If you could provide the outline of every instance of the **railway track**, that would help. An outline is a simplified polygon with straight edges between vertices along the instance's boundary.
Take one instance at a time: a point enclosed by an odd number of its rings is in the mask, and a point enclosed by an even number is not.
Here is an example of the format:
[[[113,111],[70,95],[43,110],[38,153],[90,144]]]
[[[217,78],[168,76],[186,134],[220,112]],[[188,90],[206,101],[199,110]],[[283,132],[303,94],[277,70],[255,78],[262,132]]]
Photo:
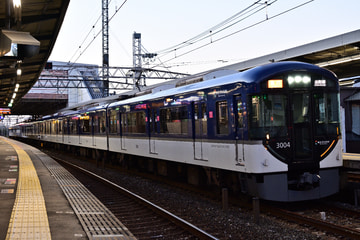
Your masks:
[[[348,172],[348,181],[351,182],[356,183],[360,183],[360,172],[355,172],[351,171],[353,172]]]
[[[306,209],[288,210],[281,207],[276,207],[266,204],[262,207],[264,212],[266,211],[272,215],[300,224],[304,224],[316,229],[330,233],[340,237],[344,237],[347,239],[360,239],[360,212],[358,211],[342,208],[335,206],[322,203],[316,204],[306,205]]]
[[[329,214],[332,212],[346,212],[341,210],[336,210],[332,207],[323,208],[323,206],[315,210],[313,206],[307,206],[303,209],[299,210],[293,209],[289,210],[283,209],[283,206],[278,207],[274,206],[268,206],[268,204],[262,202],[260,207],[261,212],[265,214],[260,216],[260,225],[252,224],[251,219],[244,223],[239,219],[235,221],[236,218],[232,219],[233,213],[228,212],[227,221],[234,226],[237,226],[237,230],[228,234],[223,233],[229,229],[216,228],[212,227],[214,224],[209,222],[194,220],[194,215],[183,212],[182,207],[178,206],[178,209],[169,208],[164,203],[169,196],[163,196],[161,202],[156,197],[155,201],[147,195],[146,199],[150,199],[158,204],[160,203],[164,208],[173,209],[172,211],[183,218],[191,221],[214,236],[220,239],[252,239],[248,236],[259,238],[259,234],[252,231],[269,231],[274,233],[278,236],[283,231],[293,239],[312,239],[312,236],[301,237],[297,231],[307,231],[313,234],[316,239],[328,239],[328,236],[333,236],[334,239],[340,238],[343,239],[360,239],[360,233],[356,228],[348,225],[360,218],[355,216],[356,212],[348,211],[345,213],[349,216],[347,223],[335,223],[331,221],[336,218],[334,214]],[[104,198],[103,202],[110,208],[114,207],[113,212],[119,211],[119,219],[127,226],[133,224],[135,229],[139,229],[139,236],[145,231],[140,223],[144,222],[145,228],[149,221],[155,226],[154,233],[155,239],[173,239],[175,235],[171,235],[166,236],[162,233],[156,232],[156,229],[168,229],[169,232],[176,232],[176,240],[187,230],[180,230],[171,228],[166,225],[159,225],[157,220],[149,218],[143,221],[138,222],[140,218],[146,219],[146,218],[136,214],[130,214],[134,216],[134,220],[127,222],[120,217],[128,215],[130,207],[128,207],[127,202],[122,202],[111,195],[107,196],[107,193],[100,193]],[[268,230],[270,222],[266,220],[269,217],[278,219],[272,220],[275,224],[286,225],[286,221],[298,225],[292,235],[288,230],[280,229],[281,227],[276,230],[272,227]],[[111,166],[105,169],[90,167],[92,165],[82,160],[71,160],[85,168],[89,167],[99,175],[108,176]],[[233,208],[242,209],[241,214],[243,217],[248,211],[252,212],[251,207],[246,206],[247,204],[239,204],[239,198],[234,199],[230,198],[229,200],[232,204]],[[142,181],[139,181],[140,191],[137,189],[138,194],[142,194],[142,188],[148,188],[148,184],[143,185]],[[326,212],[327,219],[325,221],[320,219],[320,211]],[[120,185],[128,181],[129,179],[121,177],[120,183],[117,179],[113,179]],[[207,212],[207,209],[192,207],[191,211],[198,212],[196,211]],[[198,239],[199,237],[193,235],[189,237],[185,234],[182,239]],[[345,216],[338,215],[337,219],[345,219]],[[119,206],[125,206],[122,213]],[[139,237],[139,239],[149,238],[149,236],[143,235],[147,237]],[[306,209],[314,213],[305,213]],[[187,193],[182,194],[191,195],[191,190]],[[263,239],[271,239],[270,235]],[[155,214],[151,211],[148,216]],[[94,183],[86,183],[86,185],[91,185]],[[157,188],[152,191],[158,191]],[[229,235],[233,237],[224,237]],[[234,236],[241,236],[240,238]]]
[[[59,159],[55,159],[69,171],[103,202],[126,227],[139,239],[218,239],[197,227],[178,217],[166,210],[150,202],[143,198],[112,182],[85,169]]]

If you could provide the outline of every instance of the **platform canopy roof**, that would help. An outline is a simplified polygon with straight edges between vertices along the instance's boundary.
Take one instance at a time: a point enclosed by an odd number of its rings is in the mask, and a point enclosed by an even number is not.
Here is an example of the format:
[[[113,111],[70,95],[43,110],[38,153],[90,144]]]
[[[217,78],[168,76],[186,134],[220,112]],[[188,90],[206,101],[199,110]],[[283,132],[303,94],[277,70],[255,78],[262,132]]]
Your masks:
[[[1,0],[0,5],[0,49],[0,108],[7,108],[16,92],[12,105],[16,105],[20,98],[26,94],[38,79],[48,59],[53,48],[69,4],[70,0],[21,0],[21,7],[15,7],[12,0]],[[17,47],[17,51],[12,51],[4,55],[7,51],[9,41],[12,47]],[[21,69],[21,75],[16,74],[18,69]]]
[[[28,107],[20,107],[20,99],[28,92],[38,79],[50,55],[53,48],[69,4],[70,0],[22,0],[21,9],[13,8],[13,0],[2,0],[0,4],[0,29],[2,34],[10,30],[25,33],[14,41],[29,42],[35,45],[34,38],[39,44],[38,48],[31,49],[21,56],[21,62],[17,62],[19,57],[9,56],[3,56],[4,41],[9,41],[7,37],[0,38],[0,108],[7,108],[13,97],[16,89],[16,96],[13,101],[13,109],[15,114],[22,114],[22,110],[28,110]],[[360,30],[354,31],[289,49],[230,65],[226,67],[221,67],[232,70],[240,71],[260,65],[276,61],[288,61],[286,60],[309,62],[330,69],[340,78],[348,78],[356,76],[360,76]],[[192,78],[200,78],[210,72],[195,74]],[[19,67],[22,71],[21,76],[17,76],[17,70]],[[53,109],[51,104],[45,106],[41,106]],[[32,56],[28,57],[37,50],[39,51]],[[40,111],[31,114],[41,114]],[[9,36],[9,32],[5,35]],[[36,107],[33,109],[40,109]]]
[[[315,64],[333,71],[339,78],[348,78],[360,75],[360,30],[356,30],[351,32],[303,45],[274,53],[256,58],[230,65],[225,68],[240,71],[270,62],[281,61],[300,61]]]

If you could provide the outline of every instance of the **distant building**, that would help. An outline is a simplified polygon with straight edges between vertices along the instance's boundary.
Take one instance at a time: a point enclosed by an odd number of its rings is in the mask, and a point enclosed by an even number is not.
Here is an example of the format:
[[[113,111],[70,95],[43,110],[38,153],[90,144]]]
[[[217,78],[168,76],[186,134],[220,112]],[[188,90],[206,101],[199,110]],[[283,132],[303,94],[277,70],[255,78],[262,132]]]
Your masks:
[[[102,89],[103,84],[100,80],[98,70],[99,66],[90,64],[81,64],[73,63],[71,64],[63,62],[56,62],[54,61],[47,64],[41,74],[37,83],[30,89],[29,94],[67,94],[68,98],[68,102],[67,107],[82,102],[91,100],[97,98],[101,98],[103,95]]]

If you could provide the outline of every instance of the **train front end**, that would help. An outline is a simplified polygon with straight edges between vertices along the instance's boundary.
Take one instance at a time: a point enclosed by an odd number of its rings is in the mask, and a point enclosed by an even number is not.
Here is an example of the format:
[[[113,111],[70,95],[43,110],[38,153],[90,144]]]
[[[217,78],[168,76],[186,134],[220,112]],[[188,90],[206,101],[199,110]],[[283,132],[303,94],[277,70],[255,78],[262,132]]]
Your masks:
[[[287,172],[279,174],[270,174],[262,176],[261,180],[257,185],[257,194],[264,199],[280,201],[297,201],[322,198],[336,193],[339,189],[339,169],[342,165],[342,151],[340,125],[339,86],[337,77],[331,72],[312,65],[306,65],[290,70],[280,70],[273,75],[268,75],[258,83],[260,91],[249,96],[249,139],[261,140],[267,152],[279,161],[287,165]]]

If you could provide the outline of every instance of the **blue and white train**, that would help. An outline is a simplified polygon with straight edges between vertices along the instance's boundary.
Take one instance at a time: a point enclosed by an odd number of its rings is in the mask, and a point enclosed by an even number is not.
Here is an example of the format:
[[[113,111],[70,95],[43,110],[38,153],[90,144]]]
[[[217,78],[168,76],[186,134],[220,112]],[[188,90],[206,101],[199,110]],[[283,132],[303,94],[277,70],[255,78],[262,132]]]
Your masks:
[[[13,128],[12,135],[65,145],[69,145],[112,153],[116,153],[118,159],[124,160],[124,156],[133,156],[130,161],[137,159],[149,159],[146,168],[163,175],[185,175],[188,181],[197,184],[203,182],[227,186],[267,200],[288,202],[322,198],[336,193],[339,189],[339,170],[342,166],[342,153],[339,110],[339,87],[337,77],[331,72],[313,65],[299,62],[280,62],[266,65],[229,75],[110,103],[100,106],[65,114],[57,114],[47,119],[21,124]]]

